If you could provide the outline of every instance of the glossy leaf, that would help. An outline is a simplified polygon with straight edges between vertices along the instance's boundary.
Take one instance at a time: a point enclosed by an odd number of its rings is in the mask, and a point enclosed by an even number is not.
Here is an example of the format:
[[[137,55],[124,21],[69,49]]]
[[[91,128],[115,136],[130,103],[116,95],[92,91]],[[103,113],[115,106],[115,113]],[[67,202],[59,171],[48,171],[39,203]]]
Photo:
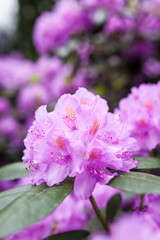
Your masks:
[[[32,188],[34,187],[31,185],[25,185],[27,186],[16,187],[18,188],[13,188],[9,190],[1,192],[0,195],[0,210],[2,210],[4,208],[10,203],[23,194]]]
[[[160,168],[160,160],[159,158],[147,157],[136,157],[136,160],[138,160],[138,165],[137,169],[153,169]]]
[[[160,194],[160,177],[145,173],[139,172],[131,172],[127,173],[121,173],[110,181],[108,185],[110,185],[110,186],[124,191],[131,192],[136,194],[155,193]]]
[[[121,196],[118,192],[118,194],[116,194],[113,196],[112,196],[107,205],[106,211],[107,221],[108,222],[113,221],[113,220],[115,217],[117,213],[120,209],[122,200]]]
[[[87,237],[88,235],[89,237],[89,232],[84,230],[77,230],[73,231],[70,231],[57,234],[56,234],[45,239],[46,240],[81,240]]]
[[[25,177],[29,175],[26,170],[24,165],[23,162],[16,162],[18,163],[14,163],[6,165],[5,166],[0,168],[0,180],[11,180],[20,178]]]
[[[51,187],[47,187],[44,183],[38,186],[36,186],[29,190],[18,198],[16,199],[0,211],[0,238],[6,237],[7,236],[27,227],[28,226],[42,219],[51,213],[63,200],[72,190],[72,183],[62,183],[62,184]]]

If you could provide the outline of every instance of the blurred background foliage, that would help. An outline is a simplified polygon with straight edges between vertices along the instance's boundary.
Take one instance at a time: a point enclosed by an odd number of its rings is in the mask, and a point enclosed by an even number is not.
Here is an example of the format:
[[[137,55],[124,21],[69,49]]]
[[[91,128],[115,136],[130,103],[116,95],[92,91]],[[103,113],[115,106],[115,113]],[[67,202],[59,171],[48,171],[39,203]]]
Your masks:
[[[38,54],[36,51],[32,41],[32,34],[35,21],[37,17],[41,15],[42,12],[51,10],[54,6],[55,0],[18,0],[18,11],[16,16],[17,20],[16,29],[13,35],[11,35],[7,33],[3,30],[2,32],[1,30],[0,45],[0,52],[3,53],[8,53],[12,51],[17,51],[22,52],[25,58],[35,60],[38,58]]]

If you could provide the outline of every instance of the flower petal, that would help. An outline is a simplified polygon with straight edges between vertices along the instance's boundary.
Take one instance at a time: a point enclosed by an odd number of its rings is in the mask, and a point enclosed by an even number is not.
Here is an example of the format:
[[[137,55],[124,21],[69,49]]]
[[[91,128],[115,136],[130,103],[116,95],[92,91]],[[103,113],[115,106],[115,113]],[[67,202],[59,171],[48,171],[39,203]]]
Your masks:
[[[53,163],[49,166],[48,167],[47,171],[46,169],[45,179],[48,186],[53,186],[55,184],[59,183],[65,179],[69,172],[69,167],[65,165],[55,164],[57,163]]]
[[[77,196],[81,199],[83,200],[88,199],[91,195],[94,189],[96,182],[96,178],[93,178],[90,174],[88,170],[85,170],[85,171],[78,175],[76,177],[74,185],[74,191],[76,195]]]

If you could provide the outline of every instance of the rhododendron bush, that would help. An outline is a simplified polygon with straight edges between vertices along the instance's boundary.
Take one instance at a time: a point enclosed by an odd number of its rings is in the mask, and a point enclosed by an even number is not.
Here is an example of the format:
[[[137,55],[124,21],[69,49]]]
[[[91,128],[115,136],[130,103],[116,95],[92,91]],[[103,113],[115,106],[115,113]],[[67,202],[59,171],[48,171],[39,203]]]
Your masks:
[[[33,29],[33,40],[37,54],[37,61],[27,59],[19,52],[12,52],[7,55],[0,55],[0,148],[1,152],[0,183],[0,239],[9,240],[39,240],[43,239],[54,240],[58,239],[69,240],[81,239],[96,240],[112,240],[131,239],[144,240],[149,239],[160,240],[160,100],[160,65],[158,53],[160,38],[160,0],[131,1],[119,0],[60,0],[55,3],[51,11],[44,12],[36,19]],[[140,67],[134,69],[134,64]]]

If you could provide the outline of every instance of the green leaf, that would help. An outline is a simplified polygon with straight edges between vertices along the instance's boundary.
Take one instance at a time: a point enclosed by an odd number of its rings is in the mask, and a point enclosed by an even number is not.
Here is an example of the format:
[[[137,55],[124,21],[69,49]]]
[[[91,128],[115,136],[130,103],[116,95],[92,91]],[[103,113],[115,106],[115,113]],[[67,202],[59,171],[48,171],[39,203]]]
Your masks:
[[[111,197],[107,205],[106,211],[107,221],[108,222],[114,221],[113,220],[115,217],[121,206],[122,198],[121,199],[121,194],[115,194],[115,195]]]
[[[93,218],[86,222],[86,228],[89,232],[94,233],[100,231],[104,231],[103,225],[101,223],[97,217],[97,216],[94,215]],[[105,218],[105,209],[101,209],[101,212]]]
[[[153,169],[160,168],[160,160],[159,158],[147,157],[135,157],[137,161],[138,159],[138,165],[137,169]]]
[[[54,235],[45,239],[46,240],[81,240],[88,236],[89,236],[90,233],[88,231],[82,230],[77,230],[73,231],[70,231],[57,234]]]
[[[24,165],[23,162],[19,162],[15,163],[9,164],[5,166],[0,168],[0,180],[11,180],[20,178],[25,177],[29,175],[26,170]]]
[[[121,173],[110,181],[108,184],[109,185],[112,187],[125,191],[130,192],[137,194],[154,193],[160,194],[160,177],[145,173],[139,172],[131,172],[127,173]]]
[[[31,189],[32,188],[34,187],[31,185],[25,185],[27,186],[23,186],[15,188],[5,191],[1,192],[0,195],[0,210],[2,210],[4,208],[10,203],[23,194],[27,191]]]
[[[7,236],[27,227],[49,215],[63,200],[72,190],[72,183],[60,183],[62,184],[51,187],[48,187],[44,184],[39,185],[34,187],[16,199],[0,211],[0,238],[6,237]]]

